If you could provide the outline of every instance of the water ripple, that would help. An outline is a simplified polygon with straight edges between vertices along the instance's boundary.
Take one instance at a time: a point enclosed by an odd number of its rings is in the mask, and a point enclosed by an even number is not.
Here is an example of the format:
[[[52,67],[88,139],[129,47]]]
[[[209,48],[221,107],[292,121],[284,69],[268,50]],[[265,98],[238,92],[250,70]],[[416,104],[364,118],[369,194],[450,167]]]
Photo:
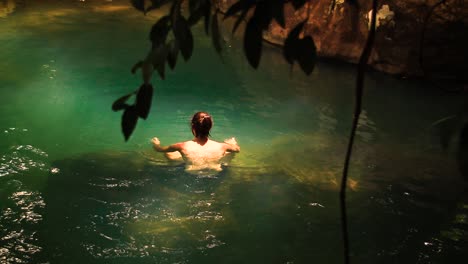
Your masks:
[[[0,263],[4,264],[15,263],[32,263],[30,259],[43,249],[40,246],[36,245],[37,241],[36,232],[36,226],[42,219],[41,211],[45,206],[44,200],[39,192],[25,190],[20,182],[15,180],[11,180],[2,188],[2,192],[12,192],[7,199],[7,207],[2,209],[0,217]]]
[[[5,154],[1,156],[0,161],[0,177],[17,174],[31,169],[33,168],[37,168],[44,171],[47,171],[45,159],[48,157],[48,154],[40,149],[34,147],[30,145],[18,145],[10,148],[10,153]]]

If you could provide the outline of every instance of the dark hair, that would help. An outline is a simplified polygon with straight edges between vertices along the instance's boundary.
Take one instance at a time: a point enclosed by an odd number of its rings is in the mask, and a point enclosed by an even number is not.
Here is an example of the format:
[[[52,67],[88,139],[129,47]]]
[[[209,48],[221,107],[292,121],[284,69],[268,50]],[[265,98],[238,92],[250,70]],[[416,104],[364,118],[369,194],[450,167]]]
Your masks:
[[[213,122],[212,117],[206,112],[198,112],[193,115],[191,123],[192,132],[196,138],[206,138],[210,136],[210,129],[212,128]]]

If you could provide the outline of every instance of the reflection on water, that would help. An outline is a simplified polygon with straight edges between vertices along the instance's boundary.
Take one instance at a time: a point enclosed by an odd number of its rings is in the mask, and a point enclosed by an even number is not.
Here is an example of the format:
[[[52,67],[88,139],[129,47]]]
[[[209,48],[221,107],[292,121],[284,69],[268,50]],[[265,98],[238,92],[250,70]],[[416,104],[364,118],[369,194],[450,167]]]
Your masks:
[[[0,217],[0,241],[2,242],[0,248],[0,263],[33,263],[34,258],[42,249],[37,242],[38,237],[37,232],[38,226],[42,219],[42,210],[46,204],[38,191],[28,191],[26,187],[19,181],[15,180],[8,181],[3,181],[0,190],[0,204],[2,209]]]
[[[243,58],[239,43],[229,37],[223,65],[211,48],[211,40],[204,36],[202,27],[194,29],[197,36],[196,50],[190,63],[179,63],[177,72],[168,72],[165,82],[155,81],[155,96],[150,119],[140,122],[130,142],[124,145],[119,128],[119,115],[109,110],[113,100],[134,90],[140,83],[139,77],[130,75],[129,68],[148,48],[147,34],[150,23],[160,14],[145,16],[133,11],[127,1],[55,1],[52,6],[35,0],[9,14],[0,24],[2,48],[0,67],[6,74],[1,78],[0,156],[0,263],[312,263],[341,263],[341,233],[338,210],[338,190],[350,125],[355,70],[350,65],[319,63],[309,79],[297,71],[290,77],[288,67],[275,49],[265,46],[260,71],[252,71]],[[355,263],[449,263],[466,256],[467,234],[467,193],[451,153],[444,153],[429,128],[432,123],[454,113],[464,102],[464,97],[443,94],[424,83],[400,80],[372,72],[367,79],[364,104],[351,163],[348,198],[352,256]],[[193,175],[183,172],[185,167],[167,162],[162,155],[151,151],[150,139],[156,135],[166,144],[191,138],[189,119],[198,110],[208,110],[214,118],[213,139],[221,141],[234,135],[243,149],[220,174]]]
[[[75,259],[100,263],[107,259],[128,263],[165,262],[191,262],[217,263],[220,257],[228,256],[229,262],[237,262],[247,258],[255,262],[266,259],[273,262],[278,259],[306,264],[310,258],[330,261],[330,256],[335,256],[333,262],[340,262],[340,256],[319,246],[311,252],[311,245],[326,245],[337,251],[340,247],[340,233],[335,183],[320,183],[317,178],[331,179],[336,176],[320,176],[323,170],[320,165],[310,166],[307,172],[299,175],[296,171],[278,170],[270,164],[269,169],[238,168],[232,167],[213,178],[199,177],[185,173],[183,166],[164,165],[162,161],[149,160],[134,153],[115,153],[90,154],[54,162],[53,167],[59,169],[59,173],[49,175],[43,201],[37,193],[15,192],[8,198],[18,204],[26,205],[25,198],[35,195],[35,201],[29,201],[28,209],[37,211],[25,214],[31,223],[41,222],[35,247],[40,253],[37,260],[70,263]],[[456,205],[457,195],[444,187],[444,180],[431,179],[439,183],[437,187],[420,180],[421,176],[395,181],[389,179],[369,178],[371,169],[359,181],[373,181],[373,188],[358,186],[350,190],[350,222],[352,238],[363,242],[353,245],[354,250],[369,253],[354,258],[366,263],[418,262],[424,260],[451,259],[451,255],[462,256],[466,235],[467,206],[461,201]],[[432,226],[436,223],[446,226],[439,231]],[[24,219],[16,215],[12,219]],[[400,161],[402,168],[407,165]],[[378,163],[377,168],[386,164]],[[413,188],[416,183],[420,189]]]
[[[32,146],[33,145],[11,145],[7,151],[3,153],[0,159],[0,177],[17,174],[21,172],[27,171],[32,169],[47,170],[46,163],[47,158],[48,154],[40,149]],[[29,130],[25,129],[9,128],[4,131],[4,138],[8,138],[10,142],[21,142],[24,135],[22,135]]]
[[[45,261],[69,263],[76,259],[91,261],[110,259],[127,260],[134,263],[144,263],[146,259],[158,262],[218,262],[220,257],[227,255],[230,263],[245,260],[260,261],[265,257],[272,261],[278,257],[287,259],[304,258],[308,255],[295,256],[298,247],[288,248],[288,243],[297,243],[303,247],[319,238],[325,238],[321,235],[311,236],[306,233],[318,232],[313,223],[318,220],[312,215],[319,210],[326,212],[324,217],[334,219],[333,203],[322,197],[308,200],[310,192],[298,186],[283,175],[271,175],[249,169],[245,170],[228,169],[211,178],[199,177],[185,173],[182,166],[162,166],[143,159],[134,153],[110,153],[106,154],[90,154],[76,158],[57,161],[52,165],[61,171],[49,176],[45,198],[44,216],[38,239],[42,251],[39,260]],[[254,181],[241,180],[246,174],[250,174]],[[329,230],[337,235],[339,230]],[[271,254],[271,248],[279,251]]]

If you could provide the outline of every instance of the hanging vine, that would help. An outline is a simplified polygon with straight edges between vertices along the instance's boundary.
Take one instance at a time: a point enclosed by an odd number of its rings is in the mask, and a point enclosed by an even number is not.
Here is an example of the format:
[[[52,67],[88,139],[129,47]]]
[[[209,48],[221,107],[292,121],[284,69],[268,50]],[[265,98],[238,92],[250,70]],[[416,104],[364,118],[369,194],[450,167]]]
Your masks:
[[[349,236],[347,220],[346,193],[349,166],[358,123],[362,107],[362,98],[364,83],[365,71],[372,49],[375,36],[375,31],[377,7],[377,0],[373,0],[372,5],[371,24],[366,43],[360,57],[359,63],[357,67],[356,89],[355,94],[355,103],[353,120],[344,164],[340,190],[340,198],[341,220],[343,238],[344,258],[344,264],[350,264],[349,243]]]

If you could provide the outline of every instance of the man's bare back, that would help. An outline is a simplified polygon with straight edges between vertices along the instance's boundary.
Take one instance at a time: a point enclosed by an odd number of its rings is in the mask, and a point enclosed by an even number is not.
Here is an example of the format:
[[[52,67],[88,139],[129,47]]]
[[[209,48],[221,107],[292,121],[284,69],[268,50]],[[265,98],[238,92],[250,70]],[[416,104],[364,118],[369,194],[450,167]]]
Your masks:
[[[235,141],[235,139],[231,139],[230,144],[217,142],[209,139],[203,144],[201,144],[195,140],[187,141],[175,144],[181,150],[166,153],[166,157],[171,160],[181,160],[185,161],[187,170],[203,170],[207,169],[220,171],[223,160],[226,156],[239,151],[240,148]]]
[[[212,118],[205,112],[197,112],[192,119],[192,133],[196,136],[192,140],[176,143],[169,146],[160,146],[160,140],[156,137],[152,139],[153,146],[156,151],[166,153],[166,157],[171,160],[183,160],[186,164],[186,170],[190,171],[203,170],[213,170],[220,171],[224,158],[232,153],[239,152],[240,148],[235,139],[233,138],[226,140],[222,143],[209,139],[209,134],[212,124]]]

